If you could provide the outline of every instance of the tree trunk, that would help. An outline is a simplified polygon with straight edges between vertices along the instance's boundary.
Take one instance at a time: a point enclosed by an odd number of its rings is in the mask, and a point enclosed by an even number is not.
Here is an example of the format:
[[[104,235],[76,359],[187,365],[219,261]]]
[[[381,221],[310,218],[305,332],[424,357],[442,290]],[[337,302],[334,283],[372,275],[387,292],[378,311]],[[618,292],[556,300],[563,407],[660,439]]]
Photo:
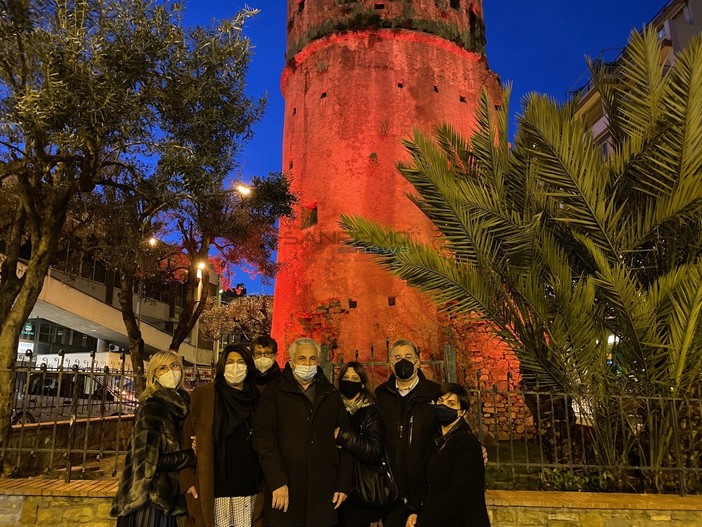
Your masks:
[[[144,343],[139,323],[134,312],[133,304],[134,296],[134,276],[121,271],[120,276],[120,291],[118,295],[123,320],[129,341],[129,345],[131,360],[135,378],[135,389],[137,395],[142,393],[145,388],[144,361]]]
[[[33,240],[32,254],[21,281],[21,286],[8,313],[0,323],[0,445],[5,444],[9,437],[11,415],[14,404],[14,378],[13,369],[16,361],[19,338],[24,325],[38,299],[54,253],[58,237],[58,229],[43,228],[40,240]],[[2,294],[9,294],[3,286]]]
[[[185,301],[176,327],[171,342],[170,349],[177,350],[191,332],[205,308],[210,295],[209,278],[209,271],[203,270],[201,279],[197,279],[197,271],[193,263],[188,272],[188,278],[184,285],[186,289]],[[198,289],[201,297],[197,298]],[[202,282],[201,290],[199,287],[200,282]]]

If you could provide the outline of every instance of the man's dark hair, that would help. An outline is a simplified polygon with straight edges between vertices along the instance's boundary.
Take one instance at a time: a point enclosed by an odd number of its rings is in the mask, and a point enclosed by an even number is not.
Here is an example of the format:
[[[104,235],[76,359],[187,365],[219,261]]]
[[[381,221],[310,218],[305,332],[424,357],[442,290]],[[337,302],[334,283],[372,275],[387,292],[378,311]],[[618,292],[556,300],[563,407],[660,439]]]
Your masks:
[[[247,345],[243,343],[236,343],[234,344],[229,344],[222,350],[215,368],[215,379],[218,380],[223,378],[226,361],[229,353],[234,352],[239,353],[245,361],[248,370],[247,377],[253,373],[255,369],[252,353]]]
[[[470,407],[470,397],[468,391],[462,386],[458,384],[454,383],[445,383],[441,385],[438,397],[439,398],[449,394],[454,394],[456,395],[461,408],[462,409],[468,411]]]
[[[272,348],[273,353],[277,353],[278,349],[278,345],[275,339],[270,336],[266,335],[262,335],[255,338],[251,346],[252,351],[255,346],[259,346],[265,348]]]

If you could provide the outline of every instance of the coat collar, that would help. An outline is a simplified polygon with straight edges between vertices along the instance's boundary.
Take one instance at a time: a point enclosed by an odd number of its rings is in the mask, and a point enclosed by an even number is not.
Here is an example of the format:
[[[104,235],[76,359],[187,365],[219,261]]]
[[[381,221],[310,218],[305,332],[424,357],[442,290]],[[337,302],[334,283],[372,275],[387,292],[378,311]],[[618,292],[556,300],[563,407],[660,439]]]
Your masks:
[[[183,419],[187,415],[189,407],[189,397],[187,392],[166,388],[159,386],[155,392],[151,395],[150,399],[157,400],[165,406],[171,414],[178,418]]]

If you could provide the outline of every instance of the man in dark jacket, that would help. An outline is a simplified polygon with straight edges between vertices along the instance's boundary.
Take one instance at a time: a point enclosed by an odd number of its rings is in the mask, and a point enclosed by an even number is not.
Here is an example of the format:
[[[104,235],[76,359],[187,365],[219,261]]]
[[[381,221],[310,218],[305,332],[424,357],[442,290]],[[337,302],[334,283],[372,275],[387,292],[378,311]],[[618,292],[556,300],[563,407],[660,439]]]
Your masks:
[[[399,486],[400,498],[382,519],[384,527],[404,527],[406,520],[410,513],[420,510],[426,487],[425,462],[433,449],[438,430],[435,421],[434,403],[439,393],[439,385],[427,379],[420,370],[419,352],[412,342],[405,340],[398,340],[390,347],[390,360],[396,373],[376,389],[377,405],[384,417],[385,427],[386,446],[390,464]]]
[[[327,379],[318,365],[320,350],[319,345],[311,339],[299,339],[290,346],[290,361],[286,366],[280,379],[270,384],[263,393],[254,419],[253,444],[259,455],[266,482],[264,509],[264,523],[271,527],[328,527],[337,523],[336,511],[350,493],[352,461],[350,455],[337,447],[334,438],[334,428],[349,429],[349,421],[339,393]]]

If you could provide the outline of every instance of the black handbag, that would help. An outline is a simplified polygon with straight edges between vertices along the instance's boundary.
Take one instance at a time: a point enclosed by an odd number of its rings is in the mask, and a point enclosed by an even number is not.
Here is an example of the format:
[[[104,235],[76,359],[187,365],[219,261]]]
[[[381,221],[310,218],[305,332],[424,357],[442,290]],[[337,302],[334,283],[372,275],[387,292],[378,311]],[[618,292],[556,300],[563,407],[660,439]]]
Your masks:
[[[378,464],[372,464],[364,463],[353,456],[353,490],[349,499],[351,503],[365,507],[378,509],[390,504],[397,500],[399,496],[399,491],[396,482],[389,465],[386,452]]]

